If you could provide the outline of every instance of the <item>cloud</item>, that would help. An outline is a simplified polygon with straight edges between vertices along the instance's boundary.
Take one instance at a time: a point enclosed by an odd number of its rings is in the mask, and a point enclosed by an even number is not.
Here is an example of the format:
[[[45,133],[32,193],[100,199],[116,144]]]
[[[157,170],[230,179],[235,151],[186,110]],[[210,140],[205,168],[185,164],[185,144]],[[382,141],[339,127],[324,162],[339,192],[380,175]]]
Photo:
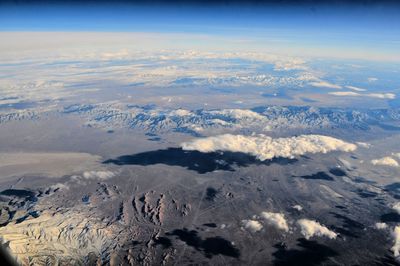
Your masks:
[[[367,97],[383,99],[392,99],[396,98],[396,95],[392,93],[374,93],[362,94],[352,91],[340,91],[336,92],[329,92],[330,95],[339,96],[363,97]]]
[[[388,227],[386,223],[379,222],[375,224],[375,228],[380,230],[385,229]]]
[[[263,227],[261,223],[255,220],[242,220],[243,227],[247,230],[248,230],[254,233],[260,231]]]
[[[284,214],[280,213],[264,212],[262,212],[259,216],[265,220],[267,224],[272,225],[278,229],[283,230],[286,232],[290,231],[289,230],[289,227],[285,219],[285,218]]]
[[[264,120],[267,118],[255,112],[250,110],[242,109],[222,109],[224,110],[212,111],[209,113],[214,114],[218,114],[234,118],[235,119],[247,119],[260,120]]]
[[[400,159],[400,153],[392,153],[392,155]]]
[[[371,144],[363,142],[356,142],[357,145],[364,148],[370,148]]]
[[[378,80],[379,79],[374,77],[370,77],[366,80],[368,80],[368,82],[374,82]]]
[[[187,116],[192,115],[192,112],[188,110],[182,109],[178,109],[173,111],[169,114],[172,116]]]
[[[112,177],[116,175],[113,172],[109,171],[85,171],[82,176],[86,179],[102,179],[102,180],[111,178]]]
[[[396,97],[397,96],[393,93],[368,93],[370,94],[365,94],[366,96],[371,97],[383,99],[395,99]]]
[[[69,186],[63,183],[57,183],[50,186],[50,188],[52,188],[53,190],[57,189],[62,190],[66,191],[64,190],[69,190]]]
[[[353,86],[345,86],[347,88],[355,91],[362,92],[367,90],[365,89]]]
[[[314,236],[325,236],[331,239],[335,239],[337,236],[337,234],[326,227],[317,222],[313,220],[303,219],[301,219],[297,221],[297,222],[300,227],[302,233],[306,239],[308,239]]]
[[[196,150],[203,152],[226,151],[247,153],[255,156],[260,160],[266,160],[278,157],[291,158],[308,153],[325,153],[338,150],[348,152],[353,151],[358,147],[355,145],[332,137],[320,135],[302,135],[294,137],[282,138],[272,138],[262,134],[254,136],[235,135],[229,134],[225,134],[216,136],[197,139],[187,142],[182,143],[181,145],[184,150]]]
[[[279,61],[275,62],[274,69],[276,71],[280,71],[299,70],[306,70],[307,68],[307,67],[304,60],[297,58],[292,58],[292,59],[284,61]]]
[[[298,211],[302,211],[303,209],[303,207],[299,205],[295,205],[293,206],[292,207],[292,208],[297,210]]]
[[[388,156],[379,159],[375,159],[371,160],[371,163],[374,165],[380,165],[387,166],[398,167],[399,165],[397,161],[392,158]]]
[[[400,213],[400,202],[399,202],[395,204],[394,204],[392,208],[394,209],[392,210],[395,210],[399,215]]]
[[[396,257],[400,256],[400,226],[396,226],[393,231],[392,234],[392,235],[394,239],[394,244],[391,250],[393,251],[395,257]]]
[[[309,83],[311,86],[325,88],[337,89],[341,89],[342,87],[342,86],[334,84],[324,81],[314,81],[316,82],[311,82]]]

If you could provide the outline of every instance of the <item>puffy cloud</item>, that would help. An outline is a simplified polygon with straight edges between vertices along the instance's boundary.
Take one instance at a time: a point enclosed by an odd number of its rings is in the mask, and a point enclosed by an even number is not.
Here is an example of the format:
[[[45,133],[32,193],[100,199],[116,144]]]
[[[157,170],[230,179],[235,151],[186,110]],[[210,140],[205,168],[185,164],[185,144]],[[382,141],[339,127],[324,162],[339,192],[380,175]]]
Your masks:
[[[317,222],[313,220],[303,219],[301,219],[297,221],[297,222],[300,227],[302,233],[306,239],[308,239],[314,236],[325,236],[331,239],[335,239],[337,236],[337,234],[326,227]]]
[[[302,211],[303,209],[303,207],[299,205],[295,205],[293,206],[292,207],[292,208],[297,210],[298,211]]]
[[[400,226],[396,226],[393,231],[392,234],[392,235],[394,239],[394,244],[391,250],[393,251],[395,257],[396,257],[400,256]]]
[[[352,91],[338,91],[336,92],[329,92],[330,95],[339,96],[352,96],[363,97],[367,97],[383,99],[392,99],[396,98],[396,95],[392,93],[372,93],[362,94]]]
[[[116,175],[113,172],[109,171],[86,171],[83,173],[83,177],[86,179],[108,179]]]
[[[261,223],[255,220],[242,220],[243,228],[252,232],[256,232],[260,231],[263,227]]]
[[[380,230],[385,229],[388,227],[386,223],[379,222],[375,224],[375,228]]]
[[[334,84],[324,81],[316,81],[314,82],[310,82],[309,84],[315,87],[329,88],[334,89],[341,89],[342,87],[342,86]]]
[[[385,157],[378,159],[371,160],[371,163],[374,165],[382,165],[387,166],[398,167],[399,165],[397,161],[392,158],[388,156],[386,157]]]
[[[197,139],[187,142],[182,143],[181,145],[184,150],[197,150],[201,152],[227,151],[248,153],[255,156],[260,160],[265,160],[277,157],[291,158],[308,153],[325,153],[336,150],[348,152],[353,151],[358,147],[353,144],[332,137],[320,135],[302,135],[294,137],[282,138],[272,138],[262,134],[254,136],[235,135],[229,134],[224,134],[216,136]]]
[[[277,228],[281,230],[283,230],[287,232],[289,231],[289,227],[285,219],[285,218],[284,214],[278,213],[266,212],[262,212],[260,216],[267,222],[265,223],[272,225]]]
[[[392,208],[394,209],[392,210],[395,210],[399,215],[400,213],[400,202],[399,202],[395,204],[394,204]]]

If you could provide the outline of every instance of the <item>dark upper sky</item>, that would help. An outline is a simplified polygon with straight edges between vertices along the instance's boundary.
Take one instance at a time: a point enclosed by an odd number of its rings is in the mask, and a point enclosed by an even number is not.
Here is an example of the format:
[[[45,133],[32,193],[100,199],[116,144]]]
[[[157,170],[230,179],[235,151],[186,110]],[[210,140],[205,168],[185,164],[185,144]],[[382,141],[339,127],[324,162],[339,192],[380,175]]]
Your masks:
[[[77,1],[62,1],[40,0],[36,1],[22,0],[0,1],[0,31],[73,31],[120,32],[136,32],[202,34],[242,39],[282,41],[310,49],[314,47],[335,48],[342,49],[346,51],[359,50],[382,52],[387,54],[398,53],[400,45],[400,1],[291,1],[287,0],[279,1],[241,1],[237,0],[229,1],[195,1],[125,1],[117,0]]]

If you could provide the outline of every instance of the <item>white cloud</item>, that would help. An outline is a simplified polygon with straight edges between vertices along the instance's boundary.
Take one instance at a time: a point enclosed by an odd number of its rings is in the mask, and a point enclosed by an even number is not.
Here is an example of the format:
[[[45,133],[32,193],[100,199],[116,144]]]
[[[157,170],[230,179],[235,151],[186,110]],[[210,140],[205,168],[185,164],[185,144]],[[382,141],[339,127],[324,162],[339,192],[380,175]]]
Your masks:
[[[334,84],[324,81],[316,81],[314,82],[310,82],[309,84],[315,87],[327,88],[336,89],[341,89],[342,87],[342,86]]]
[[[320,135],[302,135],[294,137],[282,138],[272,138],[262,134],[254,136],[235,135],[229,134],[224,134],[216,136],[197,139],[187,142],[182,143],[181,145],[184,150],[197,150],[201,152],[227,151],[248,153],[255,156],[260,160],[268,160],[276,157],[293,158],[296,156],[308,153],[325,153],[338,150],[348,152],[353,151],[358,147],[355,145],[332,137]]]
[[[307,68],[306,64],[305,66],[305,61],[299,58],[290,58],[292,59],[288,59],[285,61],[279,61],[275,62],[274,69],[274,70],[279,71],[299,70],[306,70]]]
[[[83,173],[83,177],[86,179],[108,179],[116,175],[113,172],[109,171],[86,171]]]
[[[378,80],[379,79],[374,77],[370,77],[366,80],[368,80],[368,82],[374,82]]]
[[[331,239],[335,239],[337,236],[337,234],[326,227],[317,222],[313,220],[303,219],[301,219],[297,221],[297,222],[300,227],[302,233],[306,239],[308,239],[314,236],[325,236]]]
[[[247,230],[248,230],[254,233],[260,231],[263,227],[261,223],[255,220],[242,220],[243,227]]]
[[[392,153],[392,155],[400,159],[400,153]]]
[[[345,86],[346,88],[356,91],[360,92],[365,91],[367,90],[365,89],[353,86]]]
[[[295,205],[293,206],[292,207],[292,208],[297,210],[298,211],[302,211],[303,209],[303,207],[299,205]]]
[[[392,99],[396,98],[396,95],[392,93],[372,93],[362,94],[352,91],[339,91],[337,92],[329,92],[330,95],[339,96],[346,96],[363,97],[367,97],[383,99]]]
[[[385,229],[388,227],[386,223],[379,222],[375,224],[375,228],[380,230]]]
[[[395,210],[399,215],[400,213],[400,202],[399,202],[395,204],[394,204],[392,208],[394,209],[392,210]]]
[[[57,189],[62,190],[69,190],[69,186],[63,183],[57,183],[55,184],[50,186],[50,188],[54,189],[53,190]]]
[[[356,142],[357,145],[362,147],[365,148],[370,148],[371,144],[363,142]]]
[[[394,256],[396,257],[400,256],[400,226],[396,226],[393,231],[392,235],[394,239],[394,244],[391,250],[394,252]]]
[[[285,218],[284,214],[280,213],[264,212],[263,211],[260,215],[266,222],[267,224],[272,225],[278,229],[283,230],[287,232],[289,231],[289,227],[285,219]]]
[[[368,93],[370,94],[365,94],[366,96],[371,97],[383,99],[395,99],[396,97],[397,96],[393,93]]]
[[[212,111],[209,113],[215,114],[219,114],[231,117],[237,119],[250,119],[259,120],[263,120],[267,119],[263,116],[253,111],[244,109],[222,109],[224,110]]]
[[[178,109],[173,111],[170,113],[170,115],[175,116],[187,116],[192,115],[192,112],[188,110],[182,109]]]
[[[360,94],[352,91],[338,91],[336,92],[329,92],[329,94],[336,96],[360,96]]]
[[[380,165],[387,166],[398,167],[399,165],[397,161],[392,158],[388,156],[386,157],[385,157],[378,159],[371,160],[371,163],[374,165]]]

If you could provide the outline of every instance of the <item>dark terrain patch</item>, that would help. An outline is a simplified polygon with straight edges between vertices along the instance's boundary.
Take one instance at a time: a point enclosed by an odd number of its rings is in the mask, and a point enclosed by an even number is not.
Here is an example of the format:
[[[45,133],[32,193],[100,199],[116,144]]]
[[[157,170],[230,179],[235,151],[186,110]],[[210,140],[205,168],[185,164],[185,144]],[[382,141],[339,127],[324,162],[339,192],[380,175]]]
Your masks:
[[[90,202],[90,196],[88,195],[84,195],[82,198],[82,202],[85,204],[89,204]]]
[[[176,229],[166,235],[175,236],[180,240],[186,243],[187,245],[192,247],[199,251],[202,251],[207,258],[211,258],[214,255],[222,255],[236,258],[240,258],[240,251],[235,247],[231,243],[231,242],[219,236],[213,237],[209,237],[203,240],[198,236],[198,232],[194,230],[189,230],[185,228],[181,229]]]
[[[371,181],[366,179],[362,177],[356,177],[352,180],[356,183],[360,183],[371,184],[376,184],[376,182],[375,181]]]
[[[24,201],[37,202],[38,200],[38,199],[35,192],[29,190],[19,189],[7,189],[1,192],[0,191],[0,195],[9,197],[22,198],[20,199],[24,198],[26,200]]]
[[[316,265],[320,265],[324,262],[330,257],[338,256],[338,253],[329,247],[318,243],[316,241],[312,241],[302,238],[297,240],[298,244],[297,245],[302,249],[287,249],[286,245],[278,244],[274,246],[278,250],[273,253],[274,258],[273,264],[277,266],[296,265],[306,265],[311,266]]]
[[[376,261],[374,265],[379,266],[400,266],[400,262],[396,261],[396,259],[389,255],[385,255],[384,257],[378,259],[378,261]]]
[[[217,225],[214,223],[206,223],[202,225],[208,227],[213,228],[217,228]]]
[[[11,196],[19,197],[23,198],[26,197],[30,197],[35,196],[35,192],[29,191],[30,190],[16,189],[7,189],[1,192],[0,191],[0,195]]]
[[[161,245],[164,249],[168,248],[172,246],[172,244],[171,240],[165,237],[158,237],[153,239],[154,243],[154,245]]]
[[[378,195],[377,193],[366,190],[365,190],[360,189],[356,190],[356,192],[360,197],[365,198],[373,198],[377,196]]]
[[[394,197],[396,199],[400,199],[400,182],[396,182],[388,185],[384,187],[384,190]]]
[[[159,141],[162,139],[159,137],[151,137],[153,138],[148,138],[149,141]]]
[[[340,235],[338,236],[343,235],[354,238],[359,238],[360,231],[364,230],[365,226],[361,223],[345,216],[337,213],[331,212],[331,214],[333,214],[335,218],[342,220],[343,225],[341,226],[343,227],[336,226],[332,226],[332,229],[337,233]]]
[[[297,176],[303,179],[317,180],[321,180],[332,181],[335,180],[330,176],[324,172],[321,171],[314,174],[309,175]]]
[[[206,191],[206,195],[205,199],[209,201],[213,201],[218,193],[218,190],[217,190],[212,187],[208,187]]]
[[[39,217],[39,213],[36,211],[32,211],[30,212],[29,212],[23,216],[17,219],[16,219],[15,223],[17,224],[22,222],[24,221],[30,216],[34,218],[38,218]]]
[[[274,163],[284,165],[290,164],[296,162],[296,159],[278,158],[266,161],[260,161],[255,157],[244,153],[236,152],[216,152],[204,153],[197,151],[186,151],[181,148],[168,148],[168,149],[145,152],[132,155],[127,155],[121,156],[115,159],[110,159],[103,162],[105,164],[128,165],[140,165],[145,166],[159,164],[163,164],[173,166],[180,166],[197,172],[201,174],[217,170],[234,171],[236,167],[246,167],[250,165],[269,165]],[[225,163],[223,164],[219,163],[222,159]]]
[[[345,227],[351,229],[358,229],[362,230],[366,227],[361,223],[345,216],[337,213],[333,213],[332,211],[332,213],[335,217],[342,220]]]
[[[400,214],[399,214],[395,212],[390,212],[392,213],[388,213],[381,215],[380,219],[381,221],[382,222],[392,222],[396,223],[400,222]]]
[[[331,173],[331,174],[339,177],[346,176],[346,172],[343,170],[339,168],[333,168],[328,171]]]

